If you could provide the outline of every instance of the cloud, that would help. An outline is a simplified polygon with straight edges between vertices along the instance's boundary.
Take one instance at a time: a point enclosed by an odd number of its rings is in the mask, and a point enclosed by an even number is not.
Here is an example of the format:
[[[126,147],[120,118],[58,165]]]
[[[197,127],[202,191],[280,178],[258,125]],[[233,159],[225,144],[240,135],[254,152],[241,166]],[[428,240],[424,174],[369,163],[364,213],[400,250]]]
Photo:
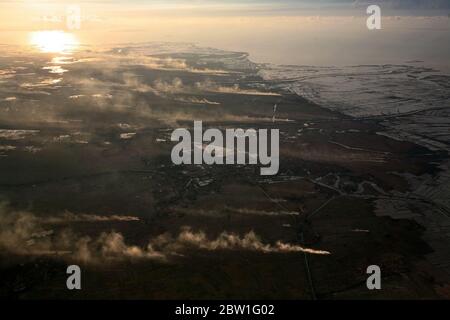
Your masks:
[[[137,133],[124,133],[120,134],[120,139],[129,140],[127,139],[132,139],[136,134]]]
[[[220,93],[238,94],[247,95],[272,96],[280,96],[280,94],[271,92],[260,91],[251,89],[241,89],[238,84],[228,87],[222,86],[215,83],[211,81],[206,80],[206,81],[196,83],[196,88],[201,91]]]
[[[180,78],[176,77],[170,82],[164,81],[160,79],[155,80],[151,86],[142,83],[136,78],[129,74],[125,76],[125,83],[129,86],[140,92],[151,92],[158,95],[163,94],[181,94],[185,93],[196,94],[200,94],[206,92],[230,94],[255,95],[264,96],[280,96],[280,94],[271,92],[260,91],[251,89],[242,89],[236,84],[232,86],[222,86],[210,80],[206,80],[201,82],[196,82],[194,86],[185,85]],[[213,104],[218,104],[205,99],[201,100],[194,98],[178,98],[178,100],[183,99],[183,102],[191,102]]]
[[[173,71],[181,71],[193,73],[214,75],[218,76],[222,75],[226,75],[231,72],[219,69],[212,69],[204,67],[202,68],[193,66],[187,63],[186,59],[167,57],[159,57],[147,55],[143,53],[139,53],[139,48],[118,48],[114,49],[109,53],[101,53],[97,54],[97,61],[107,62],[109,64],[115,64],[125,66],[136,66],[138,65],[152,70]],[[80,58],[79,62],[87,61]]]
[[[171,83],[165,82],[160,80],[156,80],[154,83],[154,90],[158,92],[168,93],[172,94],[185,92],[186,88],[183,84],[182,79],[175,77]]]
[[[0,139],[11,140],[21,140],[39,133],[39,130],[17,130],[1,129],[0,132]]]
[[[112,119],[114,114],[119,114],[123,117],[157,120],[171,125],[183,120],[190,120],[200,116],[206,120],[257,121],[256,117],[238,116],[224,108],[211,109],[201,108],[197,110],[185,108],[184,104],[211,106],[218,106],[222,103],[211,97],[216,94],[276,95],[258,89],[242,88],[236,85],[222,85],[213,80],[201,80],[197,83],[189,81],[194,77],[185,77],[190,80],[184,80],[184,72],[168,78],[175,73],[165,72],[148,72],[148,69],[169,70],[181,70],[185,72],[195,72],[219,74],[226,71],[208,69],[209,62],[194,62],[179,58],[180,54],[172,58],[165,55],[156,57],[148,55],[146,50],[160,50],[158,45],[142,45],[135,47],[122,47],[107,51],[84,51],[77,53],[75,58],[59,58],[46,62],[33,55],[26,57],[12,57],[7,61],[15,68],[27,66],[27,70],[11,72],[12,68],[3,70],[4,76],[11,76],[0,90],[0,100],[14,96],[16,101],[4,101],[5,108],[0,108],[0,116],[19,127],[23,124],[39,124],[48,122],[61,123],[76,119],[80,130],[85,130],[87,125],[92,125],[91,114],[109,113],[108,119]],[[65,72],[51,76],[48,71],[61,71],[62,68]],[[210,49],[201,49],[206,50],[202,57],[209,57]],[[172,45],[170,50],[177,50],[178,46]],[[219,59],[224,54],[220,50]],[[30,71],[35,71],[34,75],[30,76]],[[203,76],[195,78],[203,79],[208,78]]]

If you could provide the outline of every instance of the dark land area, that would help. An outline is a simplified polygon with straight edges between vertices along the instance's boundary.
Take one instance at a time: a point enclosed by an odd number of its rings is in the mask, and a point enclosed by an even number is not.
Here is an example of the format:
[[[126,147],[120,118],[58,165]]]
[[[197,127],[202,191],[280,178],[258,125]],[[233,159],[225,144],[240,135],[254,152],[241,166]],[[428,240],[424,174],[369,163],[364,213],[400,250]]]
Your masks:
[[[378,205],[383,199],[409,201],[411,187],[404,175],[435,175],[447,155],[410,142],[396,140],[379,134],[383,119],[357,119],[331,111],[289,92],[273,89],[272,84],[258,76],[258,69],[242,53],[184,53],[139,56],[161,64],[157,68],[138,63],[132,49],[108,52],[100,62],[97,55],[87,53],[76,62],[59,65],[68,72],[51,74],[41,68],[50,60],[50,56],[1,58],[1,65],[25,64],[37,84],[48,78],[61,80],[51,84],[25,88],[18,70],[2,89],[1,95],[17,97],[1,103],[0,120],[0,185],[2,224],[0,235],[0,297],[20,299],[391,299],[433,299],[450,297],[448,276],[426,258],[434,250],[423,237],[425,228],[412,219],[395,219],[381,213]],[[258,165],[172,165],[170,154],[175,143],[169,140],[174,128],[192,128],[194,120],[202,120],[204,128],[280,129],[280,170],[276,176],[260,176]],[[69,291],[66,287],[66,266],[73,263],[82,267],[82,291]],[[366,268],[374,263],[382,269],[382,290],[368,290]],[[243,240],[250,232],[257,237],[237,244],[218,245],[215,239],[222,239],[224,231]],[[94,239],[112,231],[123,237],[116,246],[109,246]],[[277,242],[312,250],[281,249]],[[166,65],[176,59],[185,61],[181,69]],[[160,235],[171,237],[158,249]],[[185,230],[196,239],[179,238]],[[146,248],[150,241],[161,256]],[[89,255],[81,256],[82,248],[89,251]],[[272,116],[275,103],[277,108],[274,122]]]

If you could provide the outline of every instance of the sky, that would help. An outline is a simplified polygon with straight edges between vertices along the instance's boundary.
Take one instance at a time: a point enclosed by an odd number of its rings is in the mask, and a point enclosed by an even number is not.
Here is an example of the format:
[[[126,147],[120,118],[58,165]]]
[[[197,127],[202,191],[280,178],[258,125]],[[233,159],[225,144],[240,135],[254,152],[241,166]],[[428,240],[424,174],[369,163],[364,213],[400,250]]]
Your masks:
[[[194,1],[102,0],[91,1],[77,0],[0,1],[0,44],[26,45],[30,43],[30,33],[43,30],[61,30],[72,33],[82,45],[96,46],[121,43],[157,41],[190,42],[222,49],[249,52],[254,61],[284,64],[340,65],[364,63],[396,63],[408,60],[425,60],[430,63],[445,65],[449,56],[450,0],[398,0],[392,1],[374,0],[369,2],[380,4],[383,19],[382,30],[369,31],[366,26],[367,1],[340,0],[304,1],[288,1],[253,0],[235,1],[201,0]],[[81,11],[81,24],[79,29],[67,30],[67,10],[69,5],[78,5]]]

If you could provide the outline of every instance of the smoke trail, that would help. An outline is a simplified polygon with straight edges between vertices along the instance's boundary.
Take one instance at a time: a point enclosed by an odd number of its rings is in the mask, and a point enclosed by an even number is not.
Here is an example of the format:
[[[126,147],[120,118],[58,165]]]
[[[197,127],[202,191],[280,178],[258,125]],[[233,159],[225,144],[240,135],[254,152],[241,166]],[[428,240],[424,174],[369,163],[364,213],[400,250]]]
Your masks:
[[[170,234],[166,233],[150,239],[145,247],[127,244],[123,234],[114,231],[103,232],[98,236],[93,238],[75,233],[70,229],[66,229],[56,232],[48,227],[54,224],[84,221],[94,223],[106,221],[122,221],[126,223],[136,221],[136,217],[122,216],[114,216],[108,217],[93,215],[83,215],[77,216],[71,213],[64,213],[60,217],[40,218],[28,212],[18,211],[11,211],[5,204],[0,204],[0,250],[20,255],[49,255],[58,256],[71,260],[77,260],[87,263],[98,263],[128,259],[150,259],[163,261],[188,249],[215,251],[219,250],[252,251],[263,253],[287,253],[304,252],[319,255],[327,255],[331,253],[323,250],[317,250],[279,241],[274,244],[263,243],[259,236],[252,231],[242,236],[224,231],[217,238],[209,239],[203,231],[194,231],[189,227],[185,227],[174,237]]]

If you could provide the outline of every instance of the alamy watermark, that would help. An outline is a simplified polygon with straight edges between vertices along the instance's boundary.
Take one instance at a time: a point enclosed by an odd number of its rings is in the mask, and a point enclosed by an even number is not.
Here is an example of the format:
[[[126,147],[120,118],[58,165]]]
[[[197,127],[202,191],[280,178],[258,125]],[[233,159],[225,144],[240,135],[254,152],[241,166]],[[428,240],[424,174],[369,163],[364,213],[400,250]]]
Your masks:
[[[371,265],[367,267],[366,273],[370,275],[367,279],[366,281],[366,285],[369,290],[381,290],[381,268],[377,265]]]
[[[67,29],[72,30],[79,30],[81,27],[81,19],[82,19],[80,6],[76,5],[69,5],[66,9],[66,25]]]
[[[380,30],[381,28],[381,10],[380,6],[376,5],[371,5],[367,7],[366,13],[370,15],[367,20],[366,23],[368,29],[371,30]]]
[[[64,11],[57,14],[49,14],[40,16],[34,20],[38,22],[57,24],[62,27],[63,26],[70,31],[80,30],[83,22],[98,22],[102,20],[101,18],[95,15],[83,15],[82,9],[80,5],[73,4],[65,6]]]
[[[222,165],[245,164],[267,166],[260,168],[260,175],[277,175],[279,168],[279,129],[249,129],[245,130],[241,129],[225,129],[225,137],[221,130],[215,128],[211,128],[203,132],[203,128],[202,121],[194,121],[194,138],[192,139],[191,132],[184,128],[179,128],[173,131],[171,137],[171,141],[176,141],[179,143],[173,147],[171,155],[172,162],[177,165],[186,164],[204,164],[211,165],[215,164]]]
[[[81,290],[81,268],[77,265],[70,265],[69,267],[68,265],[66,272],[69,276],[66,281],[66,283],[67,289],[72,290]]]

